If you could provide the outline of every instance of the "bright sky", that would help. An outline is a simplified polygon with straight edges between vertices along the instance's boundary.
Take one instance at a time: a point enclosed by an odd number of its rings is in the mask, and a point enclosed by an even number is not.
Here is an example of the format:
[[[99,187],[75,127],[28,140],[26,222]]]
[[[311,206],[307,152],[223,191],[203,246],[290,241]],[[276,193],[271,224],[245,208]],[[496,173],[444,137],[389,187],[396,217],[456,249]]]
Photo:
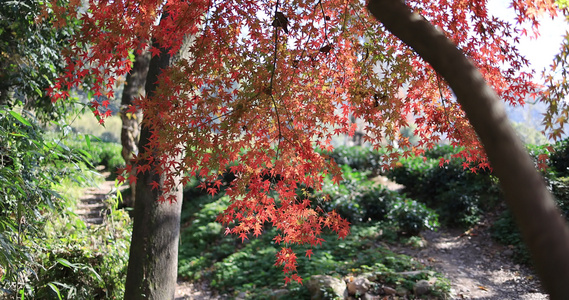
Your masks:
[[[521,53],[528,58],[537,72],[536,75],[540,75],[542,70],[549,67],[555,55],[559,53],[562,38],[569,29],[569,24],[564,20],[564,16],[560,15],[553,20],[549,17],[543,18],[541,21],[540,31],[541,35],[538,39],[523,38],[520,42],[519,48]],[[515,22],[515,15],[512,8],[509,7],[511,1],[501,0],[491,0],[488,2],[489,12],[495,16],[513,23]]]

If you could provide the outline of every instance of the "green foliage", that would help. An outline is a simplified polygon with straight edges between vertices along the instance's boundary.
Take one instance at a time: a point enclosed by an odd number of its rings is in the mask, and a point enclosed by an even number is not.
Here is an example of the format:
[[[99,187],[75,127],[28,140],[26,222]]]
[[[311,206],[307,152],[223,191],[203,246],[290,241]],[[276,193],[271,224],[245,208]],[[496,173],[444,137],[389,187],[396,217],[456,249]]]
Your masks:
[[[405,191],[412,197],[435,209],[439,215],[441,222],[451,226],[470,226],[478,222],[485,209],[493,206],[500,196],[500,192],[497,180],[484,170],[474,173],[469,168],[465,168],[463,159],[454,158],[450,157],[455,153],[451,146],[440,146],[427,151],[424,157],[413,157],[405,158],[400,161],[401,166],[388,171],[386,175],[393,180],[405,186]],[[440,166],[441,157],[450,161]]]
[[[298,273],[306,279],[312,275],[325,274],[336,276],[355,275],[365,273],[376,273],[379,282],[400,284],[411,287],[415,280],[428,278],[404,278],[396,272],[415,270],[421,270],[425,267],[409,257],[395,254],[379,246],[382,241],[396,241],[399,233],[417,234],[419,230],[437,226],[436,215],[424,205],[392,191],[380,187],[368,178],[371,171],[356,172],[349,166],[344,166],[344,179],[339,185],[326,178],[322,191],[314,192],[310,194],[316,204],[325,210],[335,209],[354,223],[350,235],[341,241],[329,231],[323,238],[327,239],[323,244],[314,248],[311,259],[303,255],[309,248],[305,246],[294,246],[298,257]],[[182,222],[181,241],[179,251],[179,275],[189,280],[208,280],[213,288],[230,296],[244,291],[249,299],[270,299],[273,289],[282,289],[285,276],[279,268],[275,267],[275,255],[282,246],[274,243],[275,229],[265,226],[265,234],[242,243],[237,237],[223,234],[224,228],[215,222],[216,216],[228,206],[228,198],[221,193],[213,197],[196,187],[201,180],[194,178],[184,192],[184,204],[182,212]],[[290,284],[285,287],[290,291],[286,297],[290,299],[306,299],[309,293],[303,285]],[[447,294],[450,286],[441,284],[437,291],[442,295]],[[231,181],[231,176],[227,175],[222,178],[227,182]],[[449,282],[439,278],[438,282]]]
[[[38,22],[43,2],[36,0],[15,0],[13,1],[3,1],[0,7],[0,105],[7,105],[11,107],[18,103],[24,103],[28,109],[33,108],[41,119],[56,119],[66,114],[65,106],[61,103],[53,105],[45,91],[63,70],[64,62],[61,56],[62,49],[74,32],[74,24],[70,18],[65,27],[57,28],[50,23],[50,16]]]
[[[511,245],[514,251],[514,258],[523,263],[530,264],[530,256],[526,246],[523,242],[521,235],[510,212],[508,211],[504,211],[492,226],[492,235],[496,240],[505,245]],[[558,206],[562,215],[569,221],[569,177],[562,177],[552,180],[551,179],[552,192]]]
[[[25,110],[21,114],[15,111],[0,107],[0,240],[5,250],[0,253],[0,264],[7,272],[5,276],[9,280],[16,280],[18,266],[27,265],[29,258],[26,254],[29,249],[25,243],[28,238],[34,236],[45,220],[45,212],[63,208],[63,203],[61,197],[52,187],[57,184],[59,178],[69,175],[79,165],[66,165],[60,160],[64,158],[71,159],[70,155],[60,143],[44,140],[41,129]]]
[[[367,223],[353,226],[351,234],[344,240],[337,239],[334,235],[325,235],[326,242],[313,249],[314,252],[310,259],[306,256],[298,255],[298,272],[306,279],[313,275],[331,275],[337,277],[372,273],[377,277],[377,282],[401,285],[411,287],[416,280],[427,279],[429,272],[413,277],[403,277],[398,272],[413,270],[425,270],[425,267],[410,257],[396,254],[384,248],[376,246],[383,236],[382,232],[388,229],[380,224]],[[250,241],[235,249],[234,253],[214,264],[211,271],[212,277],[211,287],[234,294],[246,291],[249,299],[268,299],[272,289],[283,288],[282,284],[284,275],[280,269],[274,267],[274,256],[281,246],[273,243],[270,232]],[[307,297],[308,293],[303,285],[292,283],[285,287],[291,292],[286,297],[298,299]],[[297,253],[302,253],[309,248],[299,245]],[[439,291],[443,294],[448,292],[448,288],[441,287]]]
[[[339,165],[346,165],[355,170],[364,171],[370,171],[374,172],[378,170],[381,163],[381,159],[382,153],[379,151],[375,151],[367,147],[355,146],[353,147],[341,146],[334,149],[333,153],[326,153]]]
[[[184,202],[182,223],[190,225],[185,225],[181,232],[179,252],[179,269],[178,273],[182,276],[189,279],[199,279],[205,276],[211,276],[211,269],[207,269],[216,261],[226,257],[232,253],[237,245],[234,236],[224,236],[222,226],[218,223],[214,221],[220,213],[227,208],[228,202],[228,197],[222,196],[213,197],[205,195],[190,202]],[[187,207],[192,205],[192,209]]]
[[[569,177],[561,177],[554,180],[552,180],[551,184],[552,188],[552,192],[554,196],[558,206],[561,211],[562,215],[569,221]]]
[[[87,140],[88,136],[81,136],[77,135],[75,139],[66,141],[66,145],[75,153],[83,154],[87,153],[87,162],[93,166],[103,165],[108,171],[114,172],[119,167],[124,166],[125,163],[121,155],[122,147],[120,144],[100,141],[91,139]]]
[[[550,156],[550,165],[559,177],[565,177],[569,176],[569,138],[564,139],[558,142],[553,145],[553,151]]]
[[[104,225],[87,227],[75,217],[59,217],[51,222],[46,230],[45,248],[41,252],[41,266],[36,273],[39,279],[30,283],[33,287],[30,291],[36,299],[46,299],[54,296],[52,288],[48,288],[50,283],[55,284],[64,298],[83,299],[98,299],[123,298],[131,233],[131,220],[126,212],[113,210]]]
[[[414,200],[405,200],[394,203],[392,210],[389,213],[389,217],[398,228],[402,232],[408,235],[418,235],[423,229],[435,230],[438,226],[438,217],[434,211],[426,207],[425,205]]]
[[[83,162],[90,156],[87,152],[69,148],[60,136],[51,135],[47,137],[32,116],[26,111],[19,112],[0,107],[0,208],[0,268],[3,274],[0,280],[0,287],[5,295],[22,295],[26,298],[46,299],[57,298],[90,299],[114,297],[121,297],[130,238],[129,219],[124,213],[112,212],[109,226],[88,228],[72,211],[76,201],[68,195],[94,181],[94,173],[88,170]]]
[[[433,159],[438,160],[441,158],[448,159],[450,159],[452,155],[458,153],[463,148],[455,148],[454,146],[450,145],[438,145],[438,146],[428,149],[424,152],[424,156],[429,159]]]
[[[565,139],[553,145],[553,152],[549,152],[548,145],[528,145],[527,148],[537,167],[539,162],[538,157],[542,154],[550,155],[549,168],[541,171],[550,188],[562,215],[569,220],[569,176],[569,143],[569,139]],[[529,253],[523,241],[515,223],[509,211],[504,211],[492,226],[492,236],[501,243],[512,247],[514,254],[514,258],[523,263],[530,263],[530,258]]]
[[[338,184],[334,184],[329,178],[325,179],[322,191],[315,193],[313,197],[318,205],[326,211],[334,210],[353,224],[374,221],[385,221],[398,228],[402,232],[412,235],[417,235],[422,229],[435,229],[438,225],[438,218],[434,211],[422,204],[407,198],[399,193],[380,186],[368,179],[369,172],[362,172],[352,171],[346,164],[343,169],[344,179]]]

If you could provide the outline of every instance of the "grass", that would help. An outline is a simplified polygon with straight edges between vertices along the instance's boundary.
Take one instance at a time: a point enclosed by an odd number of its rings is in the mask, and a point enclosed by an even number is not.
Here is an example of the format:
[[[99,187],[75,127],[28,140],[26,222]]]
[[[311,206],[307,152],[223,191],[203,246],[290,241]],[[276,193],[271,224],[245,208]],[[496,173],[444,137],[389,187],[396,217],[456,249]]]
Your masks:
[[[105,142],[120,143],[121,131],[122,126],[122,122],[119,116],[115,115],[105,119],[105,125],[100,125],[94,115],[90,112],[86,112],[73,121],[71,125],[75,132],[82,134],[88,134],[93,135],[99,138]]]

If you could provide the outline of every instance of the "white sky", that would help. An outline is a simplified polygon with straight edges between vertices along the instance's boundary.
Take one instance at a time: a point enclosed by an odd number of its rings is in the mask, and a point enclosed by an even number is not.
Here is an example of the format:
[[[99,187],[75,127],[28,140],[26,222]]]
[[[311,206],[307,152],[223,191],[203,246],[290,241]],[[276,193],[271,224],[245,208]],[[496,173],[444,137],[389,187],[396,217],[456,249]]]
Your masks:
[[[538,76],[540,75],[542,70],[549,67],[555,55],[559,53],[562,38],[569,29],[569,25],[565,20],[564,16],[560,14],[553,20],[549,17],[542,18],[540,29],[540,37],[537,39],[532,39],[525,37],[520,41],[519,50],[525,57],[529,59]],[[509,7],[511,2],[506,0],[489,0],[488,5],[489,9],[489,13],[501,18],[511,23],[515,22],[515,15],[512,8]]]

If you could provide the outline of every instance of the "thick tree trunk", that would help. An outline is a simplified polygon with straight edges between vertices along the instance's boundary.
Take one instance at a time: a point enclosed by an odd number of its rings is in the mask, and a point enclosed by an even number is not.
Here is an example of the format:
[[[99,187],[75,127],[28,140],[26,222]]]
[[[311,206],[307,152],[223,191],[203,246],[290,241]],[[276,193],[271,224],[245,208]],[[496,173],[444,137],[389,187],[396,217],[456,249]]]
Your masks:
[[[483,78],[471,61],[442,33],[421,16],[411,11],[401,0],[370,0],[368,7],[371,13],[390,31],[411,47],[437,71],[449,84],[483,144],[488,157],[505,193],[508,205],[516,219],[525,241],[529,248],[539,276],[546,291],[551,295],[551,299],[567,299],[569,292],[569,229],[557,208],[551,195],[548,191],[542,177],[535,169],[533,163],[519,139],[510,125],[502,103],[497,95],[485,82]]]
[[[133,113],[127,113],[132,103],[134,98],[145,95],[145,86],[150,60],[150,54],[147,50],[139,54],[135,54],[135,60],[132,68],[126,79],[121,101],[121,107],[120,114],[122,122],[121,136],[122,152],[121,154],[127,165],[131,163],[131,160],[134,154],[138,154],[138,150],[137,143],[139,142],[140,128],[143,113],[139,110]],[[130,207],[134,206],[134,200],[136,196],[136,188],[135,184],[130,184],[131,194],[128,201],[125,201],[125,205]],[[132,172],[135,172],[134,167]]]
[[[153,170],[139,174],[136,186],[136,199],[134,209],[134,222],[125,292],[125,299],[148,299],[169,300],[174,299],[177,275],[178,249],[182,200],[182,187],[178,185],[175,191],[170,191],[176,195],[177,201],[172,203],[158,203],[159,189],[152,190],[151,182],[156,181],[162,183],[163,179]],[[157,78],[164,68],[168,67],[170,63],[170,57],[165,49],[161,49],[160,55],[151,58],[146,85],[147,96],[152,97],[157,87]],[[146,146],[151,134],[147,126],[142,126],[139,147],[142,151],[153,151]]]

